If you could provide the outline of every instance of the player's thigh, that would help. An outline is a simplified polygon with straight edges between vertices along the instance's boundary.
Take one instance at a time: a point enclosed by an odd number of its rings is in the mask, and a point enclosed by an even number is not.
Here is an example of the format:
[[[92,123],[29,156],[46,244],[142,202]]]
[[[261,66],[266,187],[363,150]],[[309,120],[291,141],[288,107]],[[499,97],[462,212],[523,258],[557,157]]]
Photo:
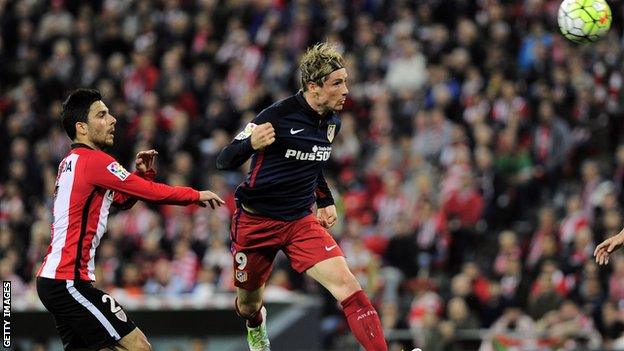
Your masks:
[[[151,350],[151,346],[143,332],[137,327],[131,332],[122,338],[114,348],[115,351],[128,350],[147,351]]]
[[[84,330],[83,338],[89,347],[96,348],[101,348],[115,346],[122,339],[136,329],[134,322],[128,317],[121,305],[108,294],[94,287],[90,284],[78,284],[75,286],[68,285],[68,290],[72,296],[83,308],[83,313],[67,321],[74,330]]]
[[[65,350],[78,351],[89,350],[86,343],[78,333],[74,331],[72,327],[61,320],[56,320],[56,328],[59,335],[61,339],[63,346]]]
[[[55,319],[58,332],[66,350],[97,349],[113,345],[135,327],[132,321],[128,320],[120,306],[117,315],[111,313],[112,298],[103,292],[93,287],[90,283],[37,278],[37,290],[40,298],[45,307],[52,313]]]
[[[273,262],[278,250],[277,248],[253,249],[250,250],[237,245],[232,245],[235,249],[232,251],[234,278],[234,285],[240,290],[250,292],[257,291],[263,287],[271,274]],[[249,294],[252,298],[254,294]]]
[[[264,217],[245,213],[244,211],[238,209],[233,217],[232,222],[231,236],[232,244],[231,250],[233,262],[234,284],[237,288],[249,291],[254,291],[260,289],[267,281],[272,269],[272,264],[279,249],[282,245],[282,231],[283,223]]]
[[[319,262],[306,271],[307,274],[317,281],[332,293],[332,294],[338,301],[342,301],[361,289],[361,287],[354,276],[349,269],[347,264],[345,258],[341,256],[337,256]]]
[[[304,272],[321,262],[331,258],[344,256],[343,252],[329,232],[327,231],[313,215],[310,215],[292,222],[290,229],[291,234],[283,249],[285,253],[290,260],[293,268],[300,273]]]

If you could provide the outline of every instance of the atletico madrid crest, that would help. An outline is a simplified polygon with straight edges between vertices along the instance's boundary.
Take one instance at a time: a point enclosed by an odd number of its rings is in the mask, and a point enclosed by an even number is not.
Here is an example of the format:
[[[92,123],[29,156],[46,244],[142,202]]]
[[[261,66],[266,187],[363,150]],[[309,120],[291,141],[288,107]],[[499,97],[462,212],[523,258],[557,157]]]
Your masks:
[[[327,134],[327,138],[329,142],[332,142],[334,138],[336,126],[335,124],[330,124],[329,126],[328,124]]]
[[[242,283],[246,282],[247,280],[247,274],[245,271],[237,270],[236,269],[235,276],[236,280]]]

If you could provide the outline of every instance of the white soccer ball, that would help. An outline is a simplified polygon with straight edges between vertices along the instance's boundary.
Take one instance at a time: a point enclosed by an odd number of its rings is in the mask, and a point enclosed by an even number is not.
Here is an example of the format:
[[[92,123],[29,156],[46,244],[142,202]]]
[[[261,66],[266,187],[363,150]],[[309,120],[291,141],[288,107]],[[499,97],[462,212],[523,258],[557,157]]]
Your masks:
[[[610,8],[605,0],[564,0],[559,7],[558,16],[558,23],[560,30],[564,37],[574,42],[581,43],[588,43],[597,41],[607,33],[611,25],[612,17]]]

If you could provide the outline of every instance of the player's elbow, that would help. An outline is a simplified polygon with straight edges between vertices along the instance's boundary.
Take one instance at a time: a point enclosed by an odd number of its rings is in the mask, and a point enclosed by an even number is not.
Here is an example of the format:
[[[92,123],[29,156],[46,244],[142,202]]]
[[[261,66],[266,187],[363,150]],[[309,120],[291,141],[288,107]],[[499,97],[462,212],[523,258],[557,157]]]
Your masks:
[[[217,170],[228,170],[232,168],[229,162],[222,157],[222,155],[219,155],[216,161],[216,166]]]
[[[239,165],[236,165],[233,159],[226,154],[226,152],[222,151],[218,156],[216,160],[216,168],[219,170],[230,170],[235,168]]]

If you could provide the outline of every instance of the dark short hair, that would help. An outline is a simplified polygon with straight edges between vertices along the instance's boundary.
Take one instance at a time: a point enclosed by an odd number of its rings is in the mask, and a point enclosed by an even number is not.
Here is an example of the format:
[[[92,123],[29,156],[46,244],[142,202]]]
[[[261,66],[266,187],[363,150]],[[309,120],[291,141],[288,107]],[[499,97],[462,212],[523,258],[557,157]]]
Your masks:
[[[71,92],[69,96],[62,105],[61,120],[65,130],[70,139],[74,140],[76,136],[75,124],[78,122],[87,122],[90,107],[93,103],[102,99],[101,93],[97,90],[80,88]]]

